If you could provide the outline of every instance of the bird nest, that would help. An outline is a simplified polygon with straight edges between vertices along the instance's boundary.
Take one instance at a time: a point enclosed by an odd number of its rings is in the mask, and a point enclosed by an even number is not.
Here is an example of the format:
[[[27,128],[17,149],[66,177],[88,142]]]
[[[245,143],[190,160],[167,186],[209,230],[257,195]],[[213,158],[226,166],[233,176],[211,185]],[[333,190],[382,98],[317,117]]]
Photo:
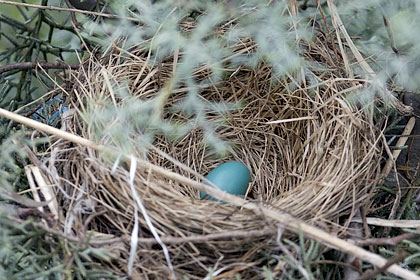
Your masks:
[[[208,123],[218,123],[216,134],[231,147],[227,155],[215,157],[208,145],[203,144],[203,127],[194,127],[184,136],[172,141],[160,135],[145,149],[130,151],[145,164],[135,167],[127,160],[101,153],[92,148],[59,140],[53,145],[50,153],[43,158],[49,167],[45,174],[56,186],[58,203],[61,207],[60,217],[65,231],[80,237],[92,236],[96,241],[90,244],[107,248],[118,255],[118,260],[106,264],[116,271],[131,274],[134,279],[167,279],[171,273],[191,279],[201,279],[213,271],[214,279],[229,278],[239,275],[244,279],[261,279],[263,266],[268,264],[274,274],[281,272],[280,261],[270,265],[264,256],[278,255],[280,251],[277,241],[278,225],[262,213],[226,203],[200,199],[199,190],[188,182],[198,181],[217,165],[232,160],[242,161],[251,170],[252,180],[244,201],[286,212],[299,219],[340,235],[345,233],[347,217],[352,216],[359,205],[368,203],[376,178],[380,151],[376,146],[378,134],[364,110],[346,102],[346,94],[362,86],[363,81],[348,77],[342,60],[321,36],[316,42],[303,45],[305,59],[324,65],[323,69],[311,69],[317,80],[308,85],[306,80],[277,77],[270,66],[263,63],[252,69],[245,67],[233,67],[223,79],[200,88],[199,95],[202,101],[213,103],[241,102],[242,107],[219,114],[207,114]],[[96,141],[108,147],[118,145],[105,134],[98,138],[97,130],[87,116],[89,110],[98,113],[110,104],[116,108],[125,101],[116,95],[111,85],[123,84],[130,98],[147,101],[161,93],[173,73],[177,58],[172,57],[161,63],[152,63],[148,51],[136,49],[126,51],[116,47],[99,61],[92,56],[75,75],[68,97],[70,109],[61,129]],[[182,86],[166,97],[162,113],[164,121],[188,122],[188,115],[170,109],[187,95]],[[209,69],[198,68],[194,75],[198,82],[209,76]],[[144,135],[145,131],[131,132],[127,141],[138,142]],[[236,47],[238,52],[252,51],[253,42]],[[113,125],[113,116],[102,126]],[[130,254],[130,248],[138,251]]]

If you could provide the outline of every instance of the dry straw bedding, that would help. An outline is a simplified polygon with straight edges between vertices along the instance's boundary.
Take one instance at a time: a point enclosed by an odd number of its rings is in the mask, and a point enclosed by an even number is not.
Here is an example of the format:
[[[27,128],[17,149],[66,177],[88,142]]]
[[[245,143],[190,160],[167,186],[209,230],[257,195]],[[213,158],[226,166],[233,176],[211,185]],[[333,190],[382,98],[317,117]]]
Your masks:
[[[230,160],[240,160],[251,170],[252,180],[247,199],[275,209],[279,209],[325,229],[345,236],[346,224],[339,219],[354,214],[356,207],[368,202],[376,179],[378,164],[377,132],[363,110],[349,104],[345,97],[348,91],[361,85],[360,81],[348,78],[338,52],[333,50],[322,37],[316,42],[305,45],[305,58],[309,61],[317,61],[324,69],[312,69],[318,80],[309,85],[306,80],[277,79],[269,66],[262,64],[254,69],[243,67],[230,69],[226,78],[201,90],[199,98],[211,102],[224,102],[241,101],[244,107],[221,115],[209,115],[210,121],[223,121],[217,133],[222,139],[234,144],[231,153],[224,158],[215,158],[202,143],[203,132],[198,127],[176,142],[167,141],[162,137],[156,139],[147,155],[137,154],[152,163],[193,179],[197,179],[193,172],[205,175],[218,164]],[[138,168],[135,174],[134,185],[156,230],[166,243],[176,274],[194,279],[202,279],[210,269],[222,269],[218,277],[232,277],[237,273],[245,279],[261,279],[265,254],[279,254],[276,224],[258,213],[225,204],[200,199],[198,190],[154,173],[150,169]],[[134,221],[134,202],[129,183],[129,170],[123,165],[113,171],[113,162],[102,159],[95,150],[58,141],[44,160],[49,163],[49,176],[61,186],[57,193],[63,212],[62,223],[80,236],[88,231],[123,237],[126,242],[106,245],[119,255],[119,261],[108,265],[126,274]],[[158,94],[172,73],[174,62],[173,57],[160,64],[152,64],[146,51],[132,50],[130,55],[116,47],[104,58],[98,60],[92,57],[77,74],[68,96],[72,107],[77,112],[66,120],[66,130],[93,140],[93,131],[80,116],[87,104],[97,104],[96,110],[101,110],[101,102],[119,102],[104,84],[104,73],[114,83],[127,83],[130,93],[140,99],[152,98]],[[141,213],[139,219],[140,227],[139,236],[150,241],[139,243],[133,274],[133,278],[166,279],[170,273],[162,249],[155,241]],[[186,121],[185,115],[165,110],[164,117],[168,120]],[[168,97],[167,104],[174,104],[185,95],[182,89]],[[237,52],[251,51],[253,47],[251,42],[246,42]],[[209,73],[203,67],[194,74],[200,80]],[[109,138],[102,138],[102,144],[112,145]],[[180,163],[191,168],[194,172],[183,169]],[[276,120],[291,120],[278,123],[268,123]],[[280,273],[278,265],[273,273]]]

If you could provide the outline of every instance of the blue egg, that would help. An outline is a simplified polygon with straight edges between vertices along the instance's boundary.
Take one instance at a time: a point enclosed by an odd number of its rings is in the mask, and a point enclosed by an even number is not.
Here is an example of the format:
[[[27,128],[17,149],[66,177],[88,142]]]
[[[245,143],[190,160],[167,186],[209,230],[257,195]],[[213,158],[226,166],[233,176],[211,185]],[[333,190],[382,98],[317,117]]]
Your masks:
[[[227,162],[220,165],[211,171],[205,178],[222,190],[230,194],[235,195],[245,195],[249,184],[251,181],[250,171],[248,169],[243,163],[236,161]],[[205,198],[211,200],[217,200],[204,192],[200,192],[200,197]]]

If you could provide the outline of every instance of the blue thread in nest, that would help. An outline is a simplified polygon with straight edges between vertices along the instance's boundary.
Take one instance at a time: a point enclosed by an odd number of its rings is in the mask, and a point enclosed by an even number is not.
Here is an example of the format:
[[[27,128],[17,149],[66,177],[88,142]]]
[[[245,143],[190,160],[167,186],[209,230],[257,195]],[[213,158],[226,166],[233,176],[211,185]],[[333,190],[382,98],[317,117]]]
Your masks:
[[[42,115],[44,108],[44,106],[48,106],[52,105],[52,102],[56,101],[59,103],[61,102],[61,98],[58,96],[55,97],[50,99],[34,113],[32,117],[34,120],[38,120],[43,117]],[[46,123],[49,124],[53,121],[63,113],[68,110],[68,107],[64,106],[61,106],[59,110],[55,112],[52,116],[47,119]]]

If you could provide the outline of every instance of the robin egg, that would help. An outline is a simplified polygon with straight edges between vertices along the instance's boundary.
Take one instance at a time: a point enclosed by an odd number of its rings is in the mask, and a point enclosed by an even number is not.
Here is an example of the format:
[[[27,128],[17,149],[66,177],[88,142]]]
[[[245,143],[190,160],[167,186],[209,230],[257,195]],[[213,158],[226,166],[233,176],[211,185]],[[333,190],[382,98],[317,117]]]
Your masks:
[[[232,161],[221,164],[211,171],[204,177],[211,182],[220,189],[230,194],[234,195],[238,195],[242,196],[245,195],[248,188],[248,186],[251,181],[251,177],[249,169],[242,163],[237,161]],[[217,200],[204,192],[200,192],[200,197],[211,200]]]

